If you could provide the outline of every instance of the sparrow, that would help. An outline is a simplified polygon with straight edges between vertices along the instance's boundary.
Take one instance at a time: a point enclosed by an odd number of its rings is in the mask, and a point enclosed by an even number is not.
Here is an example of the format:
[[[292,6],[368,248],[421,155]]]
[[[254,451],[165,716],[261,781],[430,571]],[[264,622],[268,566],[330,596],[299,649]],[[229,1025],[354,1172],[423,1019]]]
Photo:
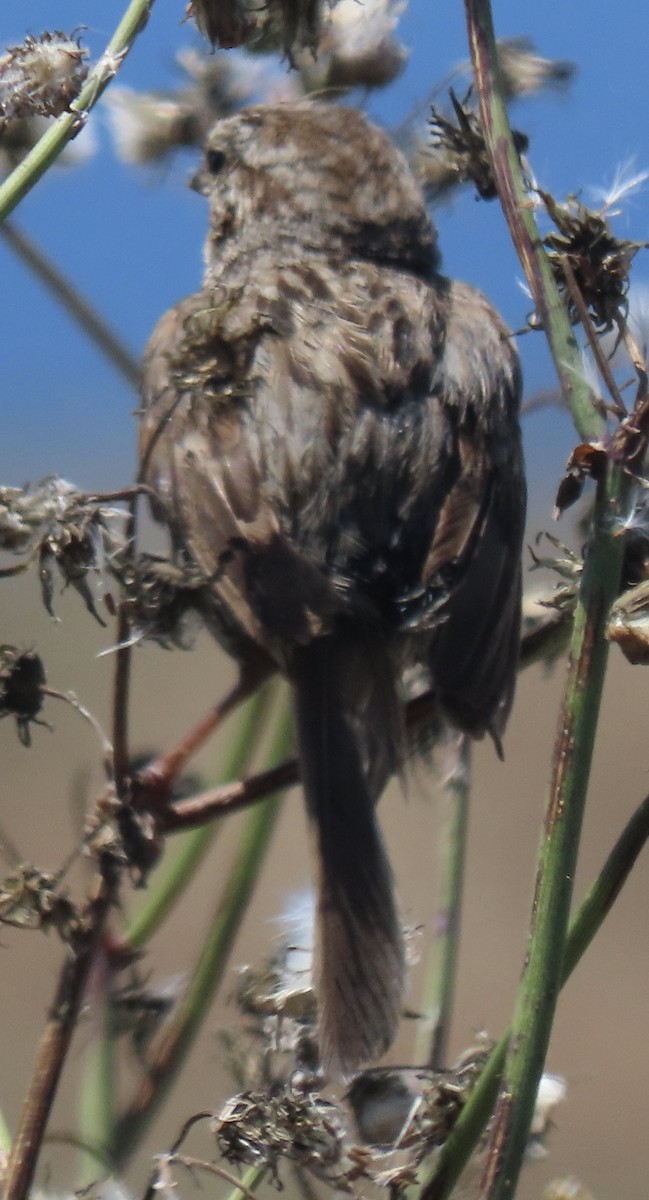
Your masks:
[[[479,290],[443,276],[436,235],[420,188],[404,157],[386,134],[353,108],[305,101],[249,108],[214,125],[194,185],[210,204],[203,286],[162,316],[144,353],[140,475],[154,495],[154,512],[169,528],[176,560],[204,573],[213,603],[210,628],[245,671],[282,671],[292,686],[302,778],[317,863],[317,985],[321,1054],[330,1075],[346,1076],[385,1053],[397,1030],[404,988],[404,948],[392,877],[375,810],[388,779],[403,767],[406,682],[415,675],[434,691],[439,712],[459,730],[477,739],[489,733],[499,749],[514,693],[519,645],[525,483],[519,424],[521,380],[517,354],[505,324]]]

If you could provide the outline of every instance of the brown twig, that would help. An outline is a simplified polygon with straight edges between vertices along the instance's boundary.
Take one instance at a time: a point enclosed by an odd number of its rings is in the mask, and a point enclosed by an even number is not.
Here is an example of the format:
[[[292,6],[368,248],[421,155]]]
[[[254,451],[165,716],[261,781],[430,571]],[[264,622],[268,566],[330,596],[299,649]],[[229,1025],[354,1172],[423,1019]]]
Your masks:
[[[151,811],[166,809],[173,783],[183,771],[188,761],[217,729],[231,712],[248,698],[267,678],[268,671],[243,669],[236,684],[182,739],[174,748],[151,763],[139,775],[136,782],[134,797],[134,806]],[[222,806],[218,804],[211,815],[219,811]]]
[[[13,1145],[7,1170],[4,1200],[25,1200],[31,1187],[43,1138],[65,1060],[76,1025],[88,977],[109,911],[114,901],[117,879],[114,863],[108,856],[104,856],[94,895],[89,898],[79,923],[79,928],[70,945],[58,982],[55,996],[37,1054],[36,1062]]]
[[[242,1180],[216,1163],[210,1161],[182,1155],[175,1154],[163,1160],[165,1165],[171,1166],[176,1164],[184,1167],[190,1171],[199,1170],[215,1175],[229,1184],[249,1200],[258,1200],[255,1192],[244,1184]]]
[[[72,692],[67,693],[43,685],[41,689],[42,694],[51,698],[61,700],[73,708],[94,730],[101,744],[103,757],[105,762],[110,762],[112,755],[112,746],[96,717],[82,704]]]
[[[118,797],[122,796],[130,769],[128,729],[130,686],[132,659],[132,646],[129,642],[129,632],[128,605],[122,601],[119,605],[117,615],[117,631],[116,664],[113,691],[112,737],[113,745],[113,777]],[[126,532],[130,556],[134,557],[137,547],[138,519],[138,497],[146,488],[138,482],[129,491],[128,518]]]
[[[132,649],[128,642],[129,628],[126,605],[122,603],[118,606],[117,625],[117,641],[113,695],[112,729],[113,733],[113,777],[117,795],[122,797],[129,772],[130,759],[128,735],[128,723]]]
[[[612,410],[620,419],[624,419],[628,414],[600,341],[595,330],[592,320],[576,279],[571,264],[567,255],[563,255],[561,259],[561,267],[563,271],[570,296],[579,317],[579,321],[585,333],[598,370],[613,400]]]
[[[159,815],[159,827],[162,834],[184,831],[206,823],[225,812],[235,812],[299,782],[300,774],[298,759],[287,759],[271,769],[256,774],[245,780],[237,781],[172,804]]]
[[[622,320],[618,326],[620,335],[638,377],[638,391],[636,399],[636,409],[645,401],[649,387],[649,380],[645,358],[630,330],[626,320]]]
[[[138,782],[137,806],[148,809],[150,800],[156,813],[160,833],[174,833],[197,827],[227,812],[237,811],[299,782],[300,774],[299,761],[293,757],[268,770],[173,803],[160,808],[160,795],[154,790],[152,798],[146,785],[148,769]],[[521,640],[520,670],[542,659],[545,652],[555,654],[568,643],[573,614],[568,611],[549,609],[547,618]],[[427,691],[407,704],[405,723],[407,731],[414,734],[435,719],[439,711],[434,691]],[[210,713],[204,723],[209,721]]]

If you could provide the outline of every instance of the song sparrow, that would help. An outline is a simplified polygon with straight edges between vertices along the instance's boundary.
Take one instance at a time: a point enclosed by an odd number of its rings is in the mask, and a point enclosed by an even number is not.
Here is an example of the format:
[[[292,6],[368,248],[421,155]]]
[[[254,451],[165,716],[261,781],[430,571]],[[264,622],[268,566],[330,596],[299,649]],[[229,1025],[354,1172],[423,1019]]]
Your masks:
[[[179,555],[211,578],[216,636],[243,662],[277,666],[292,681],[304,788],[318,851],[318,988],[322,1050],[329,1068],[347,1073],[386,1050],[395,1034],[403,990],[403,945],[389,865],[375,815],[375,802],[402,759],[403,674],[414,665],[436,691],[440,708],[458,728],[477,738],[489,731],[498,746],[512,702],[519,643],[520,565],[526,493],[518,421],[520,382],[517,354],[499,317],[478,291],[440,275],[436,237],[421,192],[405,160],[386,135],[351,108],[303,102],[251,108],[214,126],[195,185],[210,201],[204,289],[180,302],[160,320],[147,350],[143,368],[142,474],[154,491]]]

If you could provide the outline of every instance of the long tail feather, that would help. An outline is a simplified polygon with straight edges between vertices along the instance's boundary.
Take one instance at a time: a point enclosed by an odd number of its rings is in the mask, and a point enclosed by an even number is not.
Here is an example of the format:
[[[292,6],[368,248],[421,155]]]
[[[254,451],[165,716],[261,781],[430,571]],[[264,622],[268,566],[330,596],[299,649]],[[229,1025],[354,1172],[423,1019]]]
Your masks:
[[[323,1061],[330,1072],[348,1075],[363,1063],[379,1057],[394,1040],[403,994],[404,956],[402,934],[395,903],[391,870],[375,814],[375,803],[397,760],[397,742],[393,683],[383,647],[362,647],[331,637],[317,640],[297,653],[293,675],[296,692],[297,723],[307,806],[317,840],[319,873],[317,949],[319,1028]]]

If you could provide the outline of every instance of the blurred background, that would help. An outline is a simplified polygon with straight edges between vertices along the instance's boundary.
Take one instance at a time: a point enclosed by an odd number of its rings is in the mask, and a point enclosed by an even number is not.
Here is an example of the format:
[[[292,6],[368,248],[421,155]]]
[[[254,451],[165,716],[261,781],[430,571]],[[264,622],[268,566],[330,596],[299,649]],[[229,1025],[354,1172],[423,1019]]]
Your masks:
[[[548,1179],[569,1174],[580,1178],[597,1200],[630,1200],[643,1192],[649,1167],[646,1131],[649,873],[643,856],[598,938],[561,998],[548,1067],[567,1078],[568,1099],[556,1112],[549,1157],[529,1167],[519,1190],[522,1200],[540,1197]],[[200,282],[205,203],[185,186],[197,154],[183,150],[160,165],[139,168],[119,161],[103,103],[76,145],[81,164],[53,169],[20,206],[12,219],[73,279],[138,357],[160,313]],[[0,484],[22,485],[54,472],[92,491],[127,486],[134,474],[137,397],[0,238],[0,314],[2,333]],[[477,746],[460,966],[451,1058],[484,1030],[497,1037],[509,1018],[525,947],[537,844],[564,672],[561,662],[550,674],[536,667],[522,677],[501,765],[489,745]],[[595,206],[622,166],[632,173],[649,168],[649,127],[646,120],[646,21],[639,0],[522,6],[511,0],[493,6],[498,36],[528,36],[542,55],[576,64],[571,85],[513,104],[512,121],[530,136],[529,158],[539,183],[560,198],[576,193]],[[51,703],[45,714],[55,730],[34,729],[32,751],[19,745],[11,720],[0,723],[0,820],[24,859],[54,870],[75,841],[74,796],[90,799],[102,783],[97,743],[73,711]],[[579,900],[632,811],[648,789],[647,677],[612,649],[577,885]],[[34,574],[2,582],[0,640],[41,653],[51,686],[71,690],[108,726],[113,659],[96,655],[112,641],[69,592],[55,598],[58,623],[46,616]],[[1,951],[0,1104],[11,1125],[16,1120],[61,958],[58,940],[3,930]],[[136,652],[131,731],[135,748],[167,747],[225,688],[233,673],[207,638],[190,654],[145,647]],[[468,189],[435,209],[446,271],[484,289],[514,329],[524,328],[530,305],[498,205],[478,202]],[[405,71],[386,91],[351,96],[389,129],[398,129],[416,109],[424,123],[432,91],[467,54],[462,5],[410,0],[399,21],[398,37],[410,53]],[[396,787],[383,799],[382,816],[407,921],[432,933],[440,805],[438,780],[418,767],[404,798]],[[256,900],[235,947],[231,966],[259,962],[278,933],[271,915],[309,881],[309,856],[298,792],[286,802]],[[548,406],[526,416],[524,425],[530,484],[529,537],[546,528],[577,545],[571,512],[555,527],[551,515],[556,484],[576,438],[565,413]],[[158,936],[146,968],[157,983],[190,968],[241,824],[233,819],[187,900]],[[217,1034],[232,1017],[222,1003],[210,1017],[172,1098],[145,1145],[150,1154],[169,1144],[188,1114],[200,1108],[219,1107],[231,1088]],[[123,10],[119,0],[4,0],[0,22],[1,45],[17,44],[28,33],[79,27],[93,59],[101,52]],[[157,0],[148,26],[120,73],[119,84],[140,90],[178,88],[185,80],[176,58],[179,50],[203,45],[191,23],[182,24],[183,0]],[[519,338],[528,398],[556,387],[542,334],[528,332]],[[80,1027],[53,1126],[64,1132],[74,1123],[75,1082],[91,1034]],[[649,239],[649,191],[627,199],[614,227],[622,237]],[[228,731],[203,753],[198,765],[207,780],[215,777]],[[408,1030],[394,1050],[394,1061],[407,1061],[413,1050]],[[44,1157],[56,1183],[61,1151],[53,1146]],[[641,253],[634,275],[640,292],[649,272]],[[272,68],[280,94],[288,67],[277,59]],[[140,1184],[148,1169],[142,1152],[131,1179]],[[421,981],[415,968],[410,995],[415,1006]]]

